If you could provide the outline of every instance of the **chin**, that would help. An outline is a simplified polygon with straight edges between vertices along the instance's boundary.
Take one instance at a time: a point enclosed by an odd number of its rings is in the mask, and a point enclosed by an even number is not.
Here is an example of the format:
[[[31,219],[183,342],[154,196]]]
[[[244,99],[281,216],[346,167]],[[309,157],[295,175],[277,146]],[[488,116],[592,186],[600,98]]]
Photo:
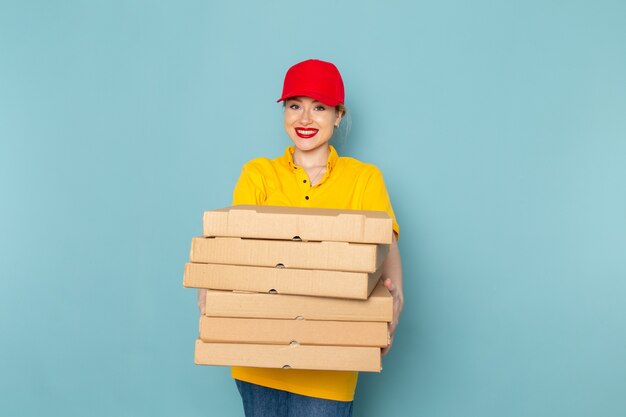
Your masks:
[[[309,140],[303,140],[299,138],[296,139],[292,138],[292,142],[294,143],[295,147],[302,151],[307,150],[316,149],[319,145],[317,141],[314,142]]]

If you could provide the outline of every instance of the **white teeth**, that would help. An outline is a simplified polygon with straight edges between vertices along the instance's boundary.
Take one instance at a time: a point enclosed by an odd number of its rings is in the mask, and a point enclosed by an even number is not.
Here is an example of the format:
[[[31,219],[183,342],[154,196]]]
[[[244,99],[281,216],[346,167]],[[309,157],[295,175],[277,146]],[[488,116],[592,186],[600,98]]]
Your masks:
[[[305,135],[311,135],[315,133],[317,131],[313,130],[298,130],[299,133]]]

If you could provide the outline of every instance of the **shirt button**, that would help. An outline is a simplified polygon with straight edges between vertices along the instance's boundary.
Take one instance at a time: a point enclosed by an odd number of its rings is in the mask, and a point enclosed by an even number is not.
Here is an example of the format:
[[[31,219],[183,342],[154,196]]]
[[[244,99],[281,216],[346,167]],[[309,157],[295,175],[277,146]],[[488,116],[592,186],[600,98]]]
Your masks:
[[[305,199],[308,200],[309,200],[309,196],[305,196]]]

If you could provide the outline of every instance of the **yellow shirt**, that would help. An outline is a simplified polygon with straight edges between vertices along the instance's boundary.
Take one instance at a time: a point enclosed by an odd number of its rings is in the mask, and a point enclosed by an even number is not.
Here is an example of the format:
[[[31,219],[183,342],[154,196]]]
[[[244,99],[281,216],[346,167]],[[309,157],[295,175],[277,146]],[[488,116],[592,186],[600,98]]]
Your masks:
[[[292,146],[287,148],[283,156],[272,160],[265,158],[257,158],[245,164],[234,191],[233,205],[247,204],[325,208],[386,211],[393,220],[393,230],[398,236],[399,230],[381,172],[373,165],[364,163],[350,157],[340,157],[331,145],[325,174],[319,183],[311,187],[305,170],[293,163],[293,153],[295,148]],[[232,367],[232,378],[268,387],[283,390],[302,395],[340,401],[353,401],[358,372],[272,369],[264,368]]]

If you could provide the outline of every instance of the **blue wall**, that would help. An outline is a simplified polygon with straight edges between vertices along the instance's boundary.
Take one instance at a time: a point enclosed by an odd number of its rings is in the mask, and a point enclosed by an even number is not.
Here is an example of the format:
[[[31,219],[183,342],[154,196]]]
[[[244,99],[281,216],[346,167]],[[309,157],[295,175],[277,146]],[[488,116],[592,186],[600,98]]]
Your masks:
[[[201,232],[201,211],[228,205],[242,163],[256,156],[279,156],[289,141],[283,130],[278,98],[285,69],[299,60],[314,57],[334,61],[344,74],[353,127],[340,152],[376,164],[383,170],[401,226],[407,303],[394,346],[381,375],[361,375],[355,416],[499,417],[626,416],[626,90],[626,4],[622,1],[498,1],[385,2],[347,1],[290,2],[116,1],[3,1],[0,5],[0,410],[2,416],[239,416],[243,410],[227,369],[194,366],[192,355],[197,330],[195,292],[181,287],[191,237]]]

